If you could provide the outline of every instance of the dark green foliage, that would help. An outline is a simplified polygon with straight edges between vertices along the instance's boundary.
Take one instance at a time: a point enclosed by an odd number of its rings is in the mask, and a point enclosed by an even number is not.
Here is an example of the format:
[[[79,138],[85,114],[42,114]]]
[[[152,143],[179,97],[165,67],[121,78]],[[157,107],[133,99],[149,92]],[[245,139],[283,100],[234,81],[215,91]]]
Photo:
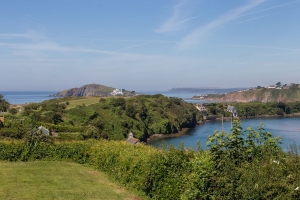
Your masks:
[[[66,111],[64,118],[65,121],[72,121],[74,124],[82,126],[92,125],[98,129],[101,138],[106,137],[109,139],[126,139],[128,132],[133,132],[135,137],[145,140],[151,135],[157,133],[163,133],[167,134],[179,132],[182,128],[193,127],[201,118],[201,113],[196,110],[194,106],[185,102],[181,99],[164,97],[163,95],[141,95],[130,98],[121,98],[123,97],[100,99],[98,104],[91,105],[86,107],[80,106]],[[91,138],[87,135],[96,135],[83,133],[87,138]]]
[[[282,150],[279,146],[281,138],[279,137],[272,137],[271,133],[265,131],[262,124],[258,126],[257,130],[255,130],[251,127],[249,127],[243,132],[239,121],[234,121],[234,125],[229,133],[221,132],[216,131],[213,135],[208,137],[208,146],[210,146],[210,150],[214,163],[213,183],[211,189],[213,194],[217,199],[221,198],[228,199],[243,199],[248,195],[244,195],[238,188],[244,190],[246,186],[245,184],[243,188],[239,185],[244,184],[243,180],[244,178],[248,179],[250,176],[254,176],[254,174],[244,174],[249,172],[244,168],[252,167],[257,165],[258,172],[262,166],[264,166],[267,160],[273,164],[272,160],[278,160],[283,154]],[[252,185],[255,190],[255,184],[260,184],[254,181]],[[275,196],[270,195],[267,199]],[[272,185],[271,187],[275,190],[276,190]],[[268,167],[272,167],[269,164]],[[268,189],[266,188],[262,190]],[[260,193],[260,197],[262,197]],[[254,198],[252,197],[248,199]]]
[[[27,129],[19,127],[15,127],[13,128],[1,128],[0,131],[0,138],[5,138],[20,139],[24,138],[24,136],[26,133]]]
[[[0,112],[7,112],[9,108],[10,104],[9,102],[5,100],[3,95],[1,93],[0,96]]]
[[[12,109],[9,109],[9,114],[10,112],[13,116],[14,115],[18,113],[18,109],[14,108],[10,108]]]
[[[229,106],[227,105],[231,105],[236,107],[238,114],[239,118],[240,117],[259,116],[275,115],[282,116],[288,114],[296,114],[300,113],[300,102],[270,102],[266,103],[256,102],[242,103],[238,103],[232,102],[234,103],[210,103],[204,104],[207,109],[209,115],[217,115],[217,117],[222,117],[220,116],[228,117],[232,114],[224,110]]]

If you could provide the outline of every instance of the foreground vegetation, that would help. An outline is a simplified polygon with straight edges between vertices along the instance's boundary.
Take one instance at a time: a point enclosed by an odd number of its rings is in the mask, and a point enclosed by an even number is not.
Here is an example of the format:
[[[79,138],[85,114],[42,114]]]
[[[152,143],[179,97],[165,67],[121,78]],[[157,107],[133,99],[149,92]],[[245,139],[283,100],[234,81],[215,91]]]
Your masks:
[[[126,187],[134,190],[152,199],[300,199],[300,159],[297,148],[294,144],[286,153],[280,147],[280,137],[273,137],[270,133],[265,131],[263,125],[259,125],[257,129],[249,128],[243,130],[239,121],[235,121],[232,130],[228,133],[217,131],[208,138],[207,143],[209,150],[203,151],[200,146],[198,150],[186,149],[183,145],[178,149],[171,147],[165,147],[158,149],[144,145],[130,145],[125,142],[128,132],[133,131],[136,137],[143,140],[156,133],[175,133],[186,127],[193,127],[202,117],[192,104],[188,104],[181,99],[165,97],[161,95],[145,96],[141,96],[131,98],[102,98],[95,102],[82,98],[65,98],[52,100],[25,106],[22,111],[14,112],[5,115],[5,123],[0,124],[0,160],[13,162],[46,161],[58,161],[73,162],[86,165],[105,173]],[[233,104],[243,117],[267,114],[283,115],[300,112],[300,102],[284,103],[262,103]],[[209,114],[220,116],[229,114],[226,110],[228,104],[223,103],[205,104]],[[58,136],[47,136],[36,128],[42,124]]]
[[[153,199],[300,199],[300,176],[299,172],[300,166],[300,160],[297,147],[292,146],[288,152],[283,152],[279,146],[281,138],[272,136],[270,132],[265,132],[262,124],[257,129],[247,128],[244,132],[239,122],[235,120],[233,129],[228,133],[216,132],[208,138],[209,150],[204,151],[199,147],[198,151],[187,149],[182,146],[178,149],[172,147],[159,149],[143,145],[130,145],[125,142],[102,140],[94,140],[71,142],[53,142],[38,132],[34,132],[24,141],[0,141],[0,160],[7,161],[28,161],[45,160],[74,162],[87,165],[104,172],[125,186],[136,190]]]
[[[41,161],[39,162],[0,162],[1,171],[0,172],[1,179],[0,180],[0,199],[59,199],[63,200],[72,199],[89,199],[118,200],[122,199],[131,200],[129,199],[136,200],[141,199],[131,192],[127,191],[123,188],[110,181],[104,173],[94,170],[75,163],[51,161]]]

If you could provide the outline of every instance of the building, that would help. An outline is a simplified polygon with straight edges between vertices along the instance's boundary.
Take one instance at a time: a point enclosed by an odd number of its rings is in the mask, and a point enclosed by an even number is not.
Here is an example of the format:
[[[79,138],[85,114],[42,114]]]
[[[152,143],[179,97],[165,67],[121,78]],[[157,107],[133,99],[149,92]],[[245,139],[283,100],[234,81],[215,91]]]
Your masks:
[[[139,144],[140,142],[138,139],[133,137],[133,133],[130,132],[128,136],[128,139],[126,141],[127,143],[134,144]]]
[[[226,111],[231,112],[233,117],[238,117],[238,114],[236,108],[233,106],[228,105],[227,109],[226,110]]]
[[[115,95],[123,95],[123,90],[121,89],[114,89],[112,93],[110,94]]]
[[[207,116],[207,111],[203,104],[196,104],[196,108],[201,112],[203,116]]]

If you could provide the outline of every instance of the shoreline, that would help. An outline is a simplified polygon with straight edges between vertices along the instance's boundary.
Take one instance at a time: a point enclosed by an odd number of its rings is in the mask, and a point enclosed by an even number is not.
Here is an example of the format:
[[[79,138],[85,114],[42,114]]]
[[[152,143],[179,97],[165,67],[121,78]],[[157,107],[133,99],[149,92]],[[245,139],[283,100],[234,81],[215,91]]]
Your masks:
[[[160,139],[165,138],[171,138],[184,136],[189,134],[186,133],[192,128],[183,128],[182,130],[177,133],[165,134],[154,134],[150,136],[147,140],[147,143],[151,141]],[[198,126],[197,124],[195,127]]]
[[[150,136],[147,140],[147,144],[151,141],[166,138],[171,138],[180,137],[184,136],[189,135],[188,132],[191,128],[182,128],[184,129],[178,132],[179,133],[163,134],[155,134]],[[244,120],[242,119],[246,119],[265,118],[295,118],[300,117],[300,113],[294,113],[296,114],[281,115],[266,115],[254,116],[242,117],[238,119]],[[203,124],[208,123],[214,121],[220,121],[223,119],[221,118],[217,118],[214,120],[207,120],[203,122],[198,122],[196,126],[194,127],[193,128],[197,128],[195,127],[200,126]],[[225,119],[229,119],[230,121],[231,117],[226,117],[228,118],[224,118],[225,121]]]

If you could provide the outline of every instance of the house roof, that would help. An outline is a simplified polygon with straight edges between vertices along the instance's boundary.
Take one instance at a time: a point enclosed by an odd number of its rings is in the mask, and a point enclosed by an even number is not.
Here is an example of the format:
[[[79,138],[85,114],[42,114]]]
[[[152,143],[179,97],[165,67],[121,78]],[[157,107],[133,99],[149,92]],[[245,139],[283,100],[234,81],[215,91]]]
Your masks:
[[[228,105],[227,111],[228,110],[234,110],[236,108],[233,106]]]
[[[128,138],[126,142],[128,143],[135,144],[139,143],[139,140],[135,138]]]

